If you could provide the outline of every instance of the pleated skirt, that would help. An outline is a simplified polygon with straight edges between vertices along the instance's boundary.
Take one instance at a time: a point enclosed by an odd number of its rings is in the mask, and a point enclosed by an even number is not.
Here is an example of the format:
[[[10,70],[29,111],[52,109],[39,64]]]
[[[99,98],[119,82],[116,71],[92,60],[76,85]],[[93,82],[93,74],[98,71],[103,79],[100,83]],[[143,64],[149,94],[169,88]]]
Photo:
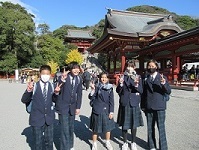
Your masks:
[[[122,126],[122,129],[126,130],[130,129],[134,129],[140,126],[144,126],[143,120],[140,108],[139,106],[134,107],[128,106],[130,105],[124,106],[120,105],[118,111],[117,124],[118,122],[119,126]]]
[[[114,121],[114,119],[109,119],[108,113],[107,115],[104,111],[104,113],[100,114],[91,113],[90,122],[90,129],[95,133],[102,133],[109,132],[114,129],[116,125]]]

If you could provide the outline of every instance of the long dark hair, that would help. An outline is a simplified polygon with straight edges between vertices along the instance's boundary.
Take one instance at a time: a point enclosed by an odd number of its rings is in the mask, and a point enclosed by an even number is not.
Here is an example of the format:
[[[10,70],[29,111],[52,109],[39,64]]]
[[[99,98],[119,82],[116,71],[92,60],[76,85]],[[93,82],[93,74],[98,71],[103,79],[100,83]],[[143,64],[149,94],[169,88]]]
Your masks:
[[[158,72],[159,68],[158,63],[156,60],[152,59],[148,61],[147,64],[147,69],[149,65],[149,63],[154,63],[156,66]]]

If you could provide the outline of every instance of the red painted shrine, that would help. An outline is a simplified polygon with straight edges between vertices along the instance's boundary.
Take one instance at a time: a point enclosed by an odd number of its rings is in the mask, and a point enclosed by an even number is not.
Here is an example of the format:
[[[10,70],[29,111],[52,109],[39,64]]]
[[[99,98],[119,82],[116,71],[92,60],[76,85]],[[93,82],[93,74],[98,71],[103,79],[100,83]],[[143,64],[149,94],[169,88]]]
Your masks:
[[[85,52],[85,50],[87,50],[92,44],[96,38],[93,36],[92,35],[90,31],[84,30],[75,30],[69,29],[68,32],[68,36],[67,34],[64,40],[65,43],[68,43],[76,45],[78,47],[78,51],[81,52]]]
[[[87,50],[91,53],[105,53],[107,56],[107,70],[112,76],[112,81],[116,84],[117,75],[121,74],[124,70],[124,66],[127,59],[137,59],[137,70],[140,74],[145,70],[147,61],[152,58],[158,61],[160,66],[160,72],[164,73],[172,83],[177,77],[177,73],[180,71],[183,64],[189,62],[199,62],[199,27],[184,31],[174,22],[171,15],[155,14],[142,13],[138,12],[124,11],[113,10],[109,9],[105,17],[105,23],[104,32],[100,39],[93,45]]]

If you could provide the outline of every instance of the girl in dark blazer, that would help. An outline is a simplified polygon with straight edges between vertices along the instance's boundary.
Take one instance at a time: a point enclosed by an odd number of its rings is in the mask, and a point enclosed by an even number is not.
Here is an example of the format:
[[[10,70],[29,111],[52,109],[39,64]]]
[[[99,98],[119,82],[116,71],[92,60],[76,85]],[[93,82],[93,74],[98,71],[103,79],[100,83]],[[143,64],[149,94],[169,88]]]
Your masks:
[[[116,89],[116,91],[119,95],[120,99],[118,115],[117,123],[121,126],[122,126],[122,131],[123,139],[124,143],[122,147],[122,150],[126,150],[128,149],[127,136],[127,129],[131,129],[132,138],[131,143],[131,149],[133,150],[137,150],[135,139],[136,135],[137,127],[142,126],[143,126],[143,120],[140,107],[141,95],[143,91],[142,85],[142,81],[139,75],[136,74],[135,67],[135,63],[134,61],[130,61],[126,63],[125,68],[126,68],[123,76],[119,78],[119,83]]]
[[[105,132],[106,134],[106,148],[109,150],[113,150],[113,148],[110,142],[110,134],[111,130],[115,128],[115,124],[113,119],[114,107],[114,101],[113,88],[112,84],[109,84],[108,81],[108,75],[105,73],[101,73],[100,76],[100,81],[96,86],[93,84],[91,84],[91,88],[92,90],[90,94],[89,93],[90,104],[92,108],[92,111],[90,119],[90,128],[93,132],[92,139],[93,139],[93,143],[92,150],[97,150],[97,134],[100,133]]]
[[[154,60],[150,60],[147,64],[147,70],[148,74],[145,78],[143,84],[144,82],[144,90],[142,98],[142,110],[145,112],[147,120],[148,143],[149,149],[154,150],[158,147],[156,146],[155,131],[155,123],[157,123],[157,125],[159,133],[159,149],[162,150],[168,150],[167,143],[165,129],[165,119],[166,101],[168,101],[164,98],[171,93],[171,89],[167,80],[167,78],[158,72],[157,73],[158,67],[158,63]]]

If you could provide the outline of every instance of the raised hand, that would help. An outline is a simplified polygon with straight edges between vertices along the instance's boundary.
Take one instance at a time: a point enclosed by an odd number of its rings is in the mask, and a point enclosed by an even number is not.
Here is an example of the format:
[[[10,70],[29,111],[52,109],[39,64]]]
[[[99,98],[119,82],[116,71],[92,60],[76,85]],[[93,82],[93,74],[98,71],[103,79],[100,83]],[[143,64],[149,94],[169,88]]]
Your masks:
[[[32,92],[34,87],[34,81],[32,79],[31,82],[28,82],[27,89],[28,92]]]
[[[59,84],[57,82],[57,85],[55,89],[54,88],[54,93],[58,94],[60,92],[61,88],[61,87],[63,83]]]
[[[65,68],[62,74],[61,79],[62,81],[66,79],[68,74],[70,71],[65,71]]]
[[[160,74],[161,78],[161,84],[165,84],[166,80],[164,79],[164,75],[162,74]]]
[[[94,82],[91,82],[90,85],[91,89],[94,90],[95,90],[95,86]]]
[[[122,74],[119,79],[119,83],[122,84],[123,84],[124,80],[124,76]]]
[[[139,74],[138,76],[137,74],[134,80],[135,86],[138,87],[140,78]]]

